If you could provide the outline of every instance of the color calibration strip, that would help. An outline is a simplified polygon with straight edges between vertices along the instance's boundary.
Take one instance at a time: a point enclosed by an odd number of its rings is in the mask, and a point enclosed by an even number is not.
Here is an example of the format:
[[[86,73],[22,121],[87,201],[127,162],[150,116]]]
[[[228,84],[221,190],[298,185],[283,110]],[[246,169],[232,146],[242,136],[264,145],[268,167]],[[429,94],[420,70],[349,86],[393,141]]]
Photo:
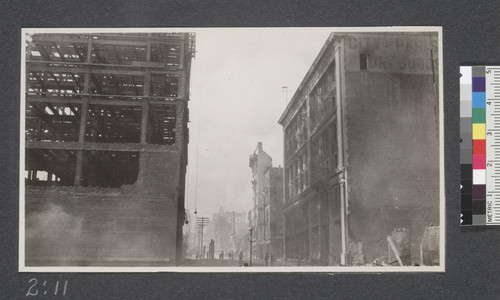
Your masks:
[[[460,151],[461,173],[461,225],[500,225],[500,67],[478,66],[460,67],[460,130],[461,140]]]

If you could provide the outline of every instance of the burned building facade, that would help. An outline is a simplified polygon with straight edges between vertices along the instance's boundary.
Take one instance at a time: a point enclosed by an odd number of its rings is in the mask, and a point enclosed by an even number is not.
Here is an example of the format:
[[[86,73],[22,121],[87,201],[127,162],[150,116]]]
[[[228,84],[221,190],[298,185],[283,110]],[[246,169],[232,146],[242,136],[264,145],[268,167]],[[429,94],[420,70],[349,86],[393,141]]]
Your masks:
[[[225,212],[224,208],[220,207],[218,213],[213,213],[211,221],[207,228],[207,236],[210,236],[215,242],[215,246],[216,254],[223,250],[226,254],[230,249],[232,250],[231,244],[232,222],[232,212]]]
[[[277,258],[281,258],[283,245],[282,240],[283,230],[282,226],[283,220],[282,206],[283,200],[283,169],[280,167],[272,167],[272,158],[263,149],[262,143],[259,142],[255,151],[250,157],[250,163],[249,165],[252,170],[253,206],[251,213],[251,226],[253,229],[253,236],[255,240],[255,250],[254,254],[257,258],[264,259],[267,254],[272,255]]]
[[[284,240],[285,258],[306,261],[312,264],[329,265],[364,264],[382,256],[388,257],[388,237],[396,230],[403,232],[408,239],[406,264],[421,262],[420,250],[427,225],[439,225],[439,165],[438,34],[414,33],[349,33],[345,34],[331,34],[279,120],[284,132]]]
[[[264,226],[263,247],[262,251],[265,258],[265,253],[267,253],[274,258],[282,258],[283,252],[283,168],[279,167],[271,167],[266,170],[264,176],[265,176],[263,200],[264,210]]]
[[[167,265],[182,259],[182,227],[185,221],[184,202],[185,177],[187,161],[190,68],[195,46],[195,35],[187,33],[158,33],[34,34],[27,37],[25,80],[25,154],[25,265]]]
[[[209,239],[207,240],[213,239],[215,243],[215,252],[219,253],[222,251],[227,254],[232,253],[236,255],[241,251],[248,249],[248,240],[249,226],[246,212],[227,211],[222,207],[220,207],[218,212],[213,214],[210,222],[207,227],[207,231],[206,235]]]

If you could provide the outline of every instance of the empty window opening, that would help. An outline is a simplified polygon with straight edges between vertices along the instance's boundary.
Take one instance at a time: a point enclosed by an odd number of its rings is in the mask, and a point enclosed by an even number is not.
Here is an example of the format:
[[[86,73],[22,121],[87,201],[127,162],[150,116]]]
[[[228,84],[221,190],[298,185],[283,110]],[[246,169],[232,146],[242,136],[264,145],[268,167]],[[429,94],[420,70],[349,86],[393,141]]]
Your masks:
[[[164,74],[151,74],[151,87],[150,94],[151,96],[170,97],[178,97],[178,92],[179,78],[176,76],[171,76]]]
[[[93,63],[104,64],[112,64],[131,65],[135,61],[146,61],[146,54],[147,50],[146,46],[135,46],[113,45],[106,45],[96,44],[92,46],[91,60]]]
[[[179,68],[181,65],[181,44],[167,44],[153,43],[151,51],[151,61],[156,62],[164,62],[166,67],[175,68]]]
[[[69,72],[59,72],[46,70],[48,71],[28,71],[28,74],[26,78],[27,90],[28,95],[46,95],[66,97],[79,94],[83,92],[84,80],[84,74],[76,72],[77,73]]]
[[[91,74],[91,79],[89,91],[91,94],[108,95],[118,95],[139,96],[143,96],[144,86],[144,76],[140,75],[128,75],[106,74]]]
[[[40,141],[63,142],[71,142],[78,141],[79,133],[81,106],[78,104],[62,104],[40,103],[32,103],[28,102],[26,106],[26,119],[25,136],[27,141]]]
[[[312,176],[315,181],[324,179],[324,177],[331,173],[331,172],[337,168],[337,163],[338,158],[337,149],[338,144],[336,132],[336,126],[332,123],[326,128],[316,136],[314,138],[311,143],[311,164],[312,168],[311,170]]]
[[[26,185],[45,186],[70,186],[74,185],[74,180],[76,161],[76,152],[68,150],[44,149],[26,149],[25,178]]]
[[[132,184],[137,181],[139,164],[139,152],[104,151],[85,151],[84,154],[82,180],[82,186],[89,187],[105,187],[114,188],[126,185]]]
[[[31,45],[31,50],[28,54],[28,59],[36,61],[66,62],[85,62],[87,57],[88,42],[87,38],[81,40],[76,42],[67,42],[63,40],[55,42],[51,41],[41,35],[34,35]]]
[[[285,131],[285,148],[286,156],[289,157],[303,146],[306,141],[307,137],[307,124],[306,120],[307,114],[307,109],[305,104],[303,104],[288,126]]]
[[[88,112],[85,137],[85,141],[90,142],[115,143],[136,143],[140,142],[140,132],[142,108],[135,106],[96,105],[88,105]]]
[[[367,69],[368,61],[367,63],[368,56],[365,54],[361,53],[359,56],[360,62],[360,70],[367,70]]]
[[[335,112],[335,88],[336,84],[335,69],[335,62],[332,62],[328,67],[312,91],[309,96],[310,108],[311,130],[313,132]]]
[[[148,141],[152,144],[171,145],[175,144],[176,132],[175,133],[176,121],[176,105],[150,105],[150,113],[148,133]]]

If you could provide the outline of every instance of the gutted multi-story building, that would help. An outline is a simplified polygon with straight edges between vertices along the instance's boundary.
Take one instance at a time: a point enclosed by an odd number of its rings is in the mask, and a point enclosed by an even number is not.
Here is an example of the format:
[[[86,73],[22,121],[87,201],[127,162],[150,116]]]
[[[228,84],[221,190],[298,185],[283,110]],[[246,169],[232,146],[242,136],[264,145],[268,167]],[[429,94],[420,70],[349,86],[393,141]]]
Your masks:
[[[263,197],[264,213],[264,226],[263,247],[262,252],[266,253],[274,259],[280,258],[281,260],[283,253],[283,167],[269,167],[265,172],[264,176],[265,176]]]
[[[213,214],[206,229],[205,240],[204,244],[208,244],[211,239],[214,239],[216,257],[222,250],[227,255],[233,252],[235,258],[239,252],[248,249],[249,243],[248,239],[249,235],[249,226],[246,212],[227,211],[222,207],[220,207],[218,212]]]
[[[284,129],[284,178],[285,224],[284,245],[286,258],[307,261],[312,264],[335,265],[362,264],[383,256],[388,257],[388,238],[394,230],[402,229],[409,233],[408,264],[420,262],[420,249],[426,225],[439,225],[439,161],[438,40],[437,33],[345,33],[331,34],[279,120]]]
[[[249,234],[249,229],[248,216],[247,212],[238,212],[232,211],[230,217],[231,228],[230,241],[230,245],[235,257],[235,258],[239,255],[240,251],[247,253],[249,246],[249,240],[248,242]]]
[[[170,265],[182,259],[182,227],[185,220],[184,197],[187,156],[189,112],[188,108],[191,59],[195,52],[195,35],[188,33],[156,33],[126,33],[32,34],[27,36],[25,80],[25,125],[24,129],[25,143],[25,262],[27,266],[45,265]]]
[[[271,253],[276,258],[281,257],[282,253],[282,224],[283,182],[282,167],[272,167],[272,158],[263,149],[262,143],[259,142],[254,152],[250,157],[250,161],[249,165],[252,170],[253,205],[251,220],[253,231],[253,237],[255,241],[255,250],[254,254],[257,258],[264,259],[267,253],[270,257]]]
[[[232,213],[227,211],[222,207],[220,207],[218,213],[214,213],[210,222],[207,229],[207,235],[215,241],[215,247],[216,253],[220,253],[220,251],[224,251],[227,254],[231,249],[230,241],[232,229]]]

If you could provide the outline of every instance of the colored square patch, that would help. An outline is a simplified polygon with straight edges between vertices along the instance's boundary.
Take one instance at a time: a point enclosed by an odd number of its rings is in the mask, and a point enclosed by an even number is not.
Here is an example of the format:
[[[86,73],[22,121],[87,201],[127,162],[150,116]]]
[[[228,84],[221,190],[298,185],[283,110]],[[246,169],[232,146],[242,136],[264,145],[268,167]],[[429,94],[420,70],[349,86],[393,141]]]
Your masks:
[[[473,155],[473,169],[485,169],[486,167],[486,155]],[[476,183],[475,181],[474,183]]]
[[[484,215],[486,212],[486,200],[473,200],[472,203],[472,209],[473,215]],[[484,216],[484,220],[486,219]]]
[[[486,140],[473,140],[473,154],[486,154]]]
[[[472,187],[472,194],[473,200],[485,200],[486,198],[486,185],[475,185],[475,183]]]
[[[472,124],[473,130],[472,134],[473,138],[473,140],[480,139],[484,140],[486,136],[486,124]]]
[[[486,123],[486,109],[484,108],[472,108],[472,123]]]
[[[472,95],[472,107],[475,108],[485,108],[486,103],[485,98],[485,92],[473,92]]]
[[[472,80],[472,92],[485,92],[485,77],[473,77]]]

